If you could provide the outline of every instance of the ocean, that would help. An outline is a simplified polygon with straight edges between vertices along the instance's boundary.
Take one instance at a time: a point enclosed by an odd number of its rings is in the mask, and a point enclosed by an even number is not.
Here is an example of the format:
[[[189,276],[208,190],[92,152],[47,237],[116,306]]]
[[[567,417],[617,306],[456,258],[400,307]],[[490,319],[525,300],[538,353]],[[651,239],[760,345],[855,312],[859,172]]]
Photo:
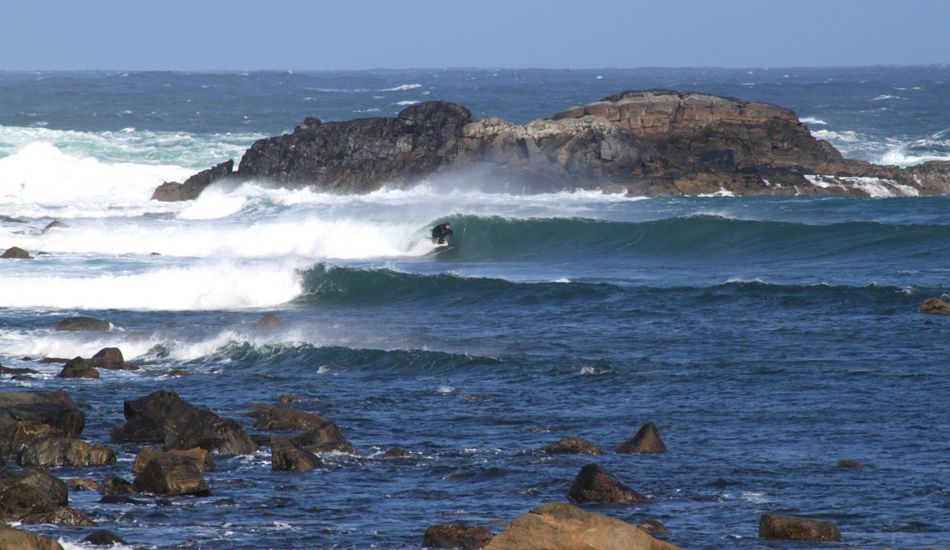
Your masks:
[[[65,391],[88,409],[84,440],[109,445],[120,457],[115,467],[51,469],[60,478],[128,478],[139,445],[110,443],[109,431],[123,421],[123,401],[165,389],[253,430],[248,406],[291,394],[301,401],[290,406],[333,420],[362,455],[325,454],[329,466],[306,473],[273,472],[267,446],[250,456],[216,457],[218,470],[205,474],[214,496],[170,499],[172,504],[102,504],[94,491],[70,493],[70,504],[128,542],[127,547],[233,549],[420,548],[425,528],[441,523],[486,524],[495,534],[516,516],[564,497],[579,469],[594,462],[653,501],[633,506],[585,505],[586,509],[634,523],[656,518],[673,533],[662,538],[686,549],[839,548],[950,548],[950,318],[921,314],[924,299],[950,296],[950,197],[627,197],[589,192],[530,195],[494,193],[476,172],[441,175],[412,188],[346,196],[276,188],[259,181],[207,189],[195,202],[150,202],[155,187],[240,156],[255,140],[291,131],[308,116],[326,121],[393,115],[418,101],[445,100],[467,106],[477,118],[495,116],[521,124],[626,90],[664,88],[768,102],[794,110],[817,138],[827,139],[848,157],[904,166],[950,158],[950,66],[790,69],[414,70],[218,73],[132,72],[0,72],[0,215],[21,220],[0,222],[0,249],[24,247],[34,260],[0,260],[0,365],[41,371],[25,379],[0,378],[3,391]],[[811,517],[837,524],[844,542],[778,544],[758,538],[759,517],[766,512]],[[43,357],[89,357],[103,347],[118,347],[138,371],[102,371],[100,380],[59,380],[60,365],[38,363]],[[657,425],[669,452],[657,455],[619,455],[612,450],[650,421]],[[566,437],[581,437],[609,452],[605,456],[548,455],[537,450]],[[91,316],[113,324],[108,333],[56,332],[60,319]],[[92,528],[24,525],[76,549]],[[434,252],[428,231],[445,221],[454,229],[447,249]],[[281,331],[258,331],[253,324],[269,313],[285,323]],[[382,458],[394,446],[410,451],[406,458]],[[862,469],[836,467],[840,460],[860,461]],[[191,376],[162,376],[174,368]]]

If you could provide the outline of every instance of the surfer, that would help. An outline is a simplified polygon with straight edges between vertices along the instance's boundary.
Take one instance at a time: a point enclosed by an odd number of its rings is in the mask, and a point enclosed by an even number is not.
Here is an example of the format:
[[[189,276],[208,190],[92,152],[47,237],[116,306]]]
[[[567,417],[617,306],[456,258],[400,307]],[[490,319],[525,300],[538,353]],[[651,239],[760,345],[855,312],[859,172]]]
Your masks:
[[[437,244],[443,244],[445,237],[453,234],[449,223],[444,223],[436,226],[432,231],[432,238],[438,239]]]

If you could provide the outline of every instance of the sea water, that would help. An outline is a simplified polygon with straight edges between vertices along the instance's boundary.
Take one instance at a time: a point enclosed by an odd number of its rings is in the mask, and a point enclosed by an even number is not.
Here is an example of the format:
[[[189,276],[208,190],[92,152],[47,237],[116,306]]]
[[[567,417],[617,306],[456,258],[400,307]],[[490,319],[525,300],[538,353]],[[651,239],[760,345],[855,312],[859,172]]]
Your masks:
[[[65,391],[89,409],[83,439],[112,446],[120,458],[114,467],[51,469],[59,478],[119,476],[129,479],[137,445],[111,444],[108,431],[123,421],[122,403],[163,388],[253,430],[248,407],[289,393],[302,401],[291,406],[335,421],[362,456],[326,454],[328,466],[308,473],[272,472],[268,447],[248,456],[217,456],[218,470],[205,474],[214,497],[170,499],[172,504],[101,504],[95,492],[70,493],[70,504],[133,545],[151,548],[419,548],[424,528],[443,522],[487,525],[496,533],[519,514],[564,497],[578,470],[592,461],[652,500],[648,505],[584,507],[630,522],[657,518],[673,532],[664,538],[684,548],[765,548],[773,544],[758,538],[758,517],[767,512],[813,517],[836,523],[848,547],[950,548],[950,319],[919,313],[927,297],[950,297],[950,198],[730,197],[631,198],[588,192],[529,195],[496,193],[476,171],[439,175],[413,188],[347,196],[276,188],[263,181],[207,189],[195,202],[150,202],[153,188],[241,155],[255,140],[289,131],[311,115],[326,121],[396,114],[411,103],[440,99],[465,105],[476,117],[495,116],[521,124],[630,89],[664,88],[764,101],[793,109],[817,138],[827,139],[849,157],[904,166],[950,157],[950,67],[814,69],[478,70],[216,73],[0,73],[0,215],[21,220],[0,222],[0,250],[19,245],[35,259],[0,261],[0,365],[41,371],[25,379],[0,379],[4,391]],[[57,380],[60,365],[37,363],[44,357],[86,357],[114,345],[141,371],[102,371],[100,380]],[[610,452],[647,422],[655,422],[670,452],[659,455],[623,455]],[[582,437],[609,452],[603,456],[549,456],[537,450],[564,437]],[[55,332],[59,320],[81,315],[108,320],[108,333]],[[91,529],[32,524],[26,527],[76,546]],[[449,248],[434,252],[428,231],[442,221],[453,224]],[[262,331],[253,324],[268,313],[282,320],[284,330]],[[395,446],[411,451],[408,458],[384,459],[381,454]],[[844,458],[866,464],[858,470],[835,467]],[[162,377],[173,368],[190,372],[188,377]]]

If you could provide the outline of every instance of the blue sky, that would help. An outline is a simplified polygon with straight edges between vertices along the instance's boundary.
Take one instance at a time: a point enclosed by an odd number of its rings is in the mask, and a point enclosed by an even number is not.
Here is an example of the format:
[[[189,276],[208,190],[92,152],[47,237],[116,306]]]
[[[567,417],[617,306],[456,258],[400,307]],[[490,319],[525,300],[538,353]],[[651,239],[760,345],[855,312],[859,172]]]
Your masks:
[[[505,68],[771,67],[940,64],[950,62],[950,2],[909,0],[722,0],[718,1],[556,0],[407,0],[399,1],[165,0],[157,2],[130,0],[0,0],[0,70],[311,70],[472,67]]]

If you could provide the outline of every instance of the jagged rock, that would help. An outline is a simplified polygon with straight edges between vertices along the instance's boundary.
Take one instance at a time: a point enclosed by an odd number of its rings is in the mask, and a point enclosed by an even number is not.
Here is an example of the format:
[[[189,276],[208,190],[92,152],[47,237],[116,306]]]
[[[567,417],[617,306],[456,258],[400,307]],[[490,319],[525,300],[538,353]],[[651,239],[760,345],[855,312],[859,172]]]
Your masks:
[[[11,247],[6,250],[0,257],[4,259],[32,259],[33,257],[25,250],[21,248],[17,247]]]
[[[126,480],[114,475],[110,474],[105,479],[98,489],[99,494],[104,495],[118,495],[131,494],[137,492],[133,484]]]
[[[13,454],[18,452],[21,448],[38,439],[52,437],[79,438],[85,425],[85,415],[65,392],[60,391],[46,393],[8,392],[0,392],[0,454]]]
[[[111,465],[116,463],[116,454],[105,446],[91,444],[77,439],[67,438],[47,438],[34,441],[20,451],[17,457],[17,463],[22,466],[60,467],[60,466],[79,467]]]
[[[509,527],[494,537],[484,550],[681,550],[677,546],[654,538],[638,527],[614,518],[585,511],[565,503],[551,503],[531,511],[514,519]]]
[[[492,532],[485,527],[460,524],[444,524],[429,527],[425,531],[422,546],[428,548],[459,548],[467,550],[478,550],[487,545],[493,537]]]
[[[119,537],[111,531],[105,530],[98,530],[84,538],[82,541],[94,546],[112,546],[116,544],[127,544],[126,541]]]
[[[563,438],[554,444],[543,447],[539,450],[549,454],[575,454],[598,455],[603,455],[606,453],[589,442],[580,438],[575,438]]]
[[[140,474],[135,478],[134,485],[137,491],[172,496],[187,495],[206,496],[210,495],[210,491],[204,479],[193,460],[185,457],[172,455],[166,455],[150,460]]]
[[[137,474],[142,472],[149,461],[155,458],[168,455],[179,456],[186,458],[194,462],[199,471],[204,472],[214,471],[216,466],[213,458],[207,450],[200,448],[195,448],[187,450],[177,450],[165,452],[158,451],[147,447],[142,447],[136,457],[133,467],[133,473]]]
[[[76,357],[68,362],[64,366],[62,370],[57,376],[59,378],[76,378],[99,379],[100,375],[97,369],[80,357]]]
[[[159,443],[163,442],[163,427],[169,411],[176,403],[182,402],[177,393],[160,390],[136,400],[125,400],[124,405],[124,414],[126,422],[112,429],[110,433],[112,441],[120,443]]]
[[[635,435],[630,438],[616,448],[615,452],[623,454],[657,454],[667,452],[667,449],[660,436],[657,428],[654,423],[650,422],[642,426]]]
[[[88,317],[65,318],[58,324],[55,330],[60,331],[76,331],[99,332],[107,332],[110,328],[110,322],[99,320]]]
[[[172,404],[165,419],[162,430],[164,451],[185,450],[200,447],[209,451],[219,451],[226,454],[251,454],[257,451],[257,446],[239,424],[231,419],[224,419],[210,411],[199,409],[183,401],[179,401]]]
[[[207,186],[232,174],[234,162],[229,160],[189,177],[183,184],[175,182],[166,182],[159,186],[152,195],[151,200],[169,202],[195,199]]]
[[[812,541],[841,541],[842,537],[837,527],[832,523],[809,518],[765,514],[760,518],[759,536],[768,539]]]
[[[55,512],[59,509],[68,505],[68,488],[64,482],[46,473],[36,470],[29,469],[23,472],[0,474],[0,521],[12,521],[17,520],[26,521],[26,518]]]
[[[269,314],[267,314],[253,325],[253,328],[259,330],[276,331],[284,329],[284,323],[274,316]]]
[[[921,312],[927,314],[946,314],[950,315],[950,305],[937,298],[928,298],[923,304],[921,308]]]
[[[285,438],[279,438],[274,441],[272,445],[272,469],[275,471],[285,471],[304,472],[309,471],[324,465],[322,460],[312,453],[299,447],[289,440]]]
[[[4,523],[0,522],[0,548],[12,550],[63,550],[63,548],[56,539],[35,534],[8,526]]]
[[[313,414],[282,406],[277,406],[271,408],[258,418],[253,427],[260,430],[271,431],[279,431],[302,430],[321,429],[329,434],[323,442],[334,441],[347,441],[333,422]]]
[[[587,503],[592,502],[601,503],[635,504],[651,502],[649,498],[640,494],[608,473],[596,464],[590,464],[583,467],[573,482],[567,495],[567,499],[573,503]]]

